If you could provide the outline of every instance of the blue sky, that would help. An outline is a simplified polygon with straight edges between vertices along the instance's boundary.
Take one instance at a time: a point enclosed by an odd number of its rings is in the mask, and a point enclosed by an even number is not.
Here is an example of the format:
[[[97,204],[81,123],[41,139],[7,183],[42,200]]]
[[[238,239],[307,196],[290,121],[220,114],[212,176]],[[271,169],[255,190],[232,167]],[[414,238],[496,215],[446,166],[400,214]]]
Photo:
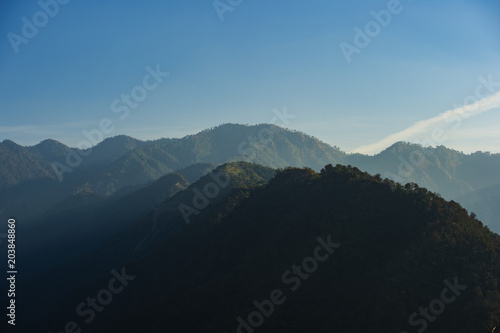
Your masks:
[[[367,23],[375,20],[370,12],[385,10],[396,1],[293,1],[245,0],[224,13],[222,22],[211,0],[181,1],[71,1],[60,5],[57,13],[45,21],[38,1],[2,3],[0,7],[0,140],[9,139],[28,146],[50,137],[74,147],[85,138],[81,131],[97,129],[102,119],[110,119],[113,129],[104,136],[124,134],[143,139],[179,137],[226,122],[250,124],[271,122],[274,109],[284,109],[296,116],[287,127],[302,131],[347,151],[379,142],[416,124],[473,101],[480,84],[481,98],[500,92],[500,2],[491,0],[443,0],[438,3],[424,0],[402,0],[388,23],[371,32],[370,43],[346,60],[340,46],[344,42],[355,47],[355,27],[365,31]],[[432,124],[421,132],[395,138],[416,142],[428,142],[437,126],[446,133],[446,139],[436,142],[466,152],[481,150],[500,152],[500,110],[494,102],[488,110],[463,119],[458,126]],[[148,66],[154,70],[159,64],[160,71],[170,73],[122,119],[112,109],[111,104],[123,94],[140,91]],[[23,16],[32,24],[34,19],[42,20],[36,34],[16,46],[9,38],[13,33],[23,39]],[[371,153],[384,148],[380,145],[364,152]],[[43,4],[56,0],[42,0]]]

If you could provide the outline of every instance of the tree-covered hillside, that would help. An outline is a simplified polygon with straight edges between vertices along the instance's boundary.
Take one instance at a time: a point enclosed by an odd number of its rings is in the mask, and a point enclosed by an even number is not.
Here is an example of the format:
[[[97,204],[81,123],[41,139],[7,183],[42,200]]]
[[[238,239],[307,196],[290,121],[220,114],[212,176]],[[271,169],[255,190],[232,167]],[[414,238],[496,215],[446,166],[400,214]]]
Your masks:
[[[484,332],[500,323],[500,296],[498,282],[500,274],[500,238],[456,203],[447,201],[413,183],[402,185],[364,173],[353,167],[327,165],[319,174],[310,169],[287,168],[279,172],[268,184],[252,181],[255,167],[244,166],[238,179],[245,179],[254,186],[240,186],[213,200],[190,224],[182,223],[182,216],[167,209],[191,201],[193,188],[203,188],[208,182],[204,178],[166,201],[164,213],[159,215],[157,223],[164,227],[151,240],[153,245],[139,255],[108,262],[98,275],[86,280],[67,266],[56,268],[60,275],[51,291],[56,293],[65,280],[73,282],[55,306],[48,325],[56,329],[72,317],[83,328],[96,332],[115,330],[123,332],[200,332],[361,332],[365,331],[386,332]],[[113,267],[122,268],[134,278],[109,306],[89,323],[85,323],[86,317],[75,317],[74,305],[105,286]],[[131,255],[137,243],[132,238],[134,228],[147,228],[149,217],[103,246],[100,253],[123,253],[126,246]],[[93,260],[83,260],[85,272],[95,272]],[[230,164],[223,167],[227,170],[239,167]],[[55,271],[46,273],[48,280]]]

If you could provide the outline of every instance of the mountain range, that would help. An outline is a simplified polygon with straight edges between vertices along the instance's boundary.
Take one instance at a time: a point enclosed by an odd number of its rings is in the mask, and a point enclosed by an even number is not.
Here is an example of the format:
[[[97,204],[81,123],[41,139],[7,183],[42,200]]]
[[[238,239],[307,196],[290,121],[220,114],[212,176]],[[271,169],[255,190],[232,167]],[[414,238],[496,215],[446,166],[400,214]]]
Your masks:
[[[211,163],[215,166],[232,161],[246,161],[274,168],[292,167],[309,167],[318,172],[326,164],[353,165],[364,171],[397,181],[403,184],[414,182],[448,199],[457,201],[473,213],[494,231],[500,232],[500,220],[495,199],[500,197],[500,154],[478,152],[468,155],[442,146],[434,148],[400,142],[373,156],[346,153],[306,134],[266,124],[250,126],[234,124],[226,124],[178,139],[162,139],[151,141],[142,141],[125,136],[119,136],[106,139],[91,149],[83,150],[72,148],[50,139],[30,147],[20,146],[6,139],[0,145],[0,218],[15,216],[28,222],[37,220],[60,202],[83,191],[104,197],[118,197],[123,193],[146,185],[171,172],[185,168],[197,163]]]

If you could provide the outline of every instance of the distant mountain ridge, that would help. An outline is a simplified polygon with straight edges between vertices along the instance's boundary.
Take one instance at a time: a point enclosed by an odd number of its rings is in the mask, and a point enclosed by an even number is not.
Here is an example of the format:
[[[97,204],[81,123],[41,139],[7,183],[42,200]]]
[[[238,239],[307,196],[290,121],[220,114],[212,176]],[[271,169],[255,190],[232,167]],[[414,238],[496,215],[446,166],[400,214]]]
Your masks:
[[[303,133],[289,131],[273,125],[259,125],[251,126],[227,124],[179,139],[162,139],[145,142],[122,136],[107,139],[92,148],[92,152],[68,148],[61,149],[58,145],[52,145],[53,150],[44,152],[44,156],[53,156],[55,160],[46,160],[39,151],[40,145],[49,146],[45,143],[30,147],[23,147],[7,141],[6,150],[10,155],[5,158],[0,154],[0,215],[18,215],[28,218],[35,217],[56,203],[75,193],[85,189],[104,196],[109,195],[127,186],[141,184],[157,179],[167,173],[201,162],[221,164],[230,161],[245,160],[273,167],[300,166],[309,166],[319,168],[326,163],[337,161],[341,163],[346,154]],[[61,183],[53,169],[54,161],[59,167],[59,171],[63,171],[61,165],[70,169],[72,172],[62,172],[64,177]],[[74,155],[82,153],[80,164],[73,166]],[[66,160],[69,155],[70,163]]]
[[[53,166],[46,163],[57,162],[77,171],[90,167],[109,164],[122,158],[121,163],[129,163],[134,157],[168,151],[172,161],[162,161],[189,165],[200,162],[210,162],[221,163],[231,159],[255,159],[256,163],[262,162],[271,163],[277,166],[285,167],[301,161],[305,163],[315,162],[313,168],[320,168],[324,159],[332,157],[343,158],[346,154],[335,148],[301,132],[287,130],[274,125],[263,124],[250,126],[235,124],[225,124],[179,139],[161,139],[150,141],[141,141],[127,136],[121,135],[106,139],[90,149],[83,150],[69,147],[57,141],[49,139],[43,141],[36,145],[28,147],[21,146],[9,140],[0,143],[12,152],[21,155],[29,155],[43,162],[44,174],[51,174],[52,179],[56,178]],[[35,178],[21,173],[10,181],[8,175],[0,174],[0,189],[4,184],[13,185]],[[74,151],[80,155],[82,161],[75,168],[65,160],[70,151]],[[272,148],[279,150],[275,152],[265,146],[267,142],[272,143]],[[153,156],[161,162],[166,156]],[[303,150],[308,148],[313,148],[312,154]],[[63,172],[63,176],[72,176]]]
[[[500,154],[476,153],[467,155],[445,147],[427,148],[417,145],[399,142],[374,156],[346,153],[306,134],[267,124],[253,125],[224,124],[180,139],[160,139],[152,141],[142,141],[126,136],[119,136],[106,139],[90,150],[73,149],[53,140],[46,140],[32,147],[22,147],[7,139],[0,144],[0,216],[17,215],[28,218],[34,218],[58,202],[82,190],[89,190],[103,196],[108,196],[128,186],[135,186],[153,181],[168,173],[200,162],[220,164],[232,161],[246,161],[274,168],[295,167],[309,167],[317,171],[325,164],[350,164],[372,174],[378,174],[402,183],[413,182],[439,193],[448,199],[460,200],[467,208],[473,210],[487,224],[500,233],[500,220],[489,198],[498,196],[495,185],[500,185]],[[54,169],[54,162],[69,168],[71,173],[60,169],[64,180],[60,183]],[[68,165],[67,159],[70,153],[82,157],[79,165]],[[495,188],[495,193],[482,190],[487,187]]]

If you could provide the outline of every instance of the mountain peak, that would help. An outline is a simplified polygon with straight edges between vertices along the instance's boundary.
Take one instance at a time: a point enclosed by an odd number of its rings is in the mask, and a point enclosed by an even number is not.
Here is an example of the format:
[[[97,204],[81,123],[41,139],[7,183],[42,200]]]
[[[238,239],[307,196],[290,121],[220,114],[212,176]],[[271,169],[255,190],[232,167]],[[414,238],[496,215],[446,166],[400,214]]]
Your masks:
[[[13,141],[8,139],[5,139],[1,144],[11,147],[20,147],[20,145],[19,145]]]
[[[105,138],[102,142],[98,143],[96,147],[103,148],[101,147],[112,148],[127,149],[128,150],[132,149],[144,142],[142,141],[126,135],[118,135],[113,137]]]
[[[2,147],[16,153],[22,151],[24,147],[18,144],[13,141],[7,139],[0,143],[0,147]]]
[[[51,148],[58,147],[67,147],[66,145],[56,140],[52,139],[49,138],[42,141],[33,147],[40,147],[38,148],[45,147]]]

